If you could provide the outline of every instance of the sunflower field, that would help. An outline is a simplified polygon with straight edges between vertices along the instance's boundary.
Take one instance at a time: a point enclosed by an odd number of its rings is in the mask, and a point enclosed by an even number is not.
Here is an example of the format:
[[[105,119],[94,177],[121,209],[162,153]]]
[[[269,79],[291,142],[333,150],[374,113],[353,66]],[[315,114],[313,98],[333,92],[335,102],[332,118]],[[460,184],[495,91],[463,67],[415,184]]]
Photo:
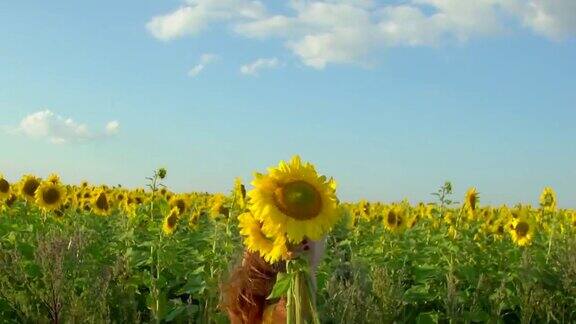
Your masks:
[[[253,221],[245,214],[252,196],[238,178],[228,194],[174,193],[164,185],[168,171],[160,169],[147,179],[144,187],[132,189],[87,183],[65,184],[54,174],[43,179],[28,174],[19,179],[7,179],[0,174],[0,323],[138,323],[142,322],[209,323],[228,323],[226,314],[220,307],[220,286],[245,249],[242,236],[249,235],[241,223]],[[317,306],[321,323],[507,323],[576,322],[576,210],[558,209],[555,192],[550,188],[544,188],[538,205],[484,206],[476,189],[471,188],[464,197],[453,197],[451,184],[447,182],[432,194],[432,203],[335,202],[334,209],[338,216],[326,238],[326,251],[317,271]],[[293,182],[291,190],[307,193],[306,183]],[[319,208],[313,204],[297,212],[305,216]],[[289,211],[292,205],[277,200],[279,209]],[[279,258],[283,251],[269,253],[270,259]],[[271,242],[270,252],[278,244]]]

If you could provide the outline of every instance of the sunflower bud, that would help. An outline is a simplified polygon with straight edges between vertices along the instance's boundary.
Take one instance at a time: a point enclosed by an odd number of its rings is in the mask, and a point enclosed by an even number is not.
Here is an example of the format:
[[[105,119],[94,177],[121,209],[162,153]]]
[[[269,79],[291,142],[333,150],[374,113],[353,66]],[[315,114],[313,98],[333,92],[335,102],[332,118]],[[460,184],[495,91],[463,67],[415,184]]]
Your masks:
[[[160,179],[164,179],[165,178],[167,174],[167,170],[164,168],[160,168],[159,170],[158,168],[157,174]]]

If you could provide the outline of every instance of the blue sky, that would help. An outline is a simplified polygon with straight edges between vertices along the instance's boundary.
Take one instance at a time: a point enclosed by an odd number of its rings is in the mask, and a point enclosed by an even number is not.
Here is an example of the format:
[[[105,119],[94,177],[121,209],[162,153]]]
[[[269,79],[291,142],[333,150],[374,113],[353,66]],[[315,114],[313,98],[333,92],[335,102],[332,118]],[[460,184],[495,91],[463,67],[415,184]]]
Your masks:
[[[55,170],[69,183],[87,179],[91,182],[140,186],[153,169],[165,165],[170,173],[167,182],[174,190],[228,192],[236,175],[248,182],[254,173],[296,154],[316,164],[318,170],[337,179],[341,199],[430,201],[432,192],[446,180],[452,180],[458,198],[471,186],[477,186],[483,203],[536,202],[542,187],[551,185],[557,192],[561,207],[576,207],[576,4],[571,0],[506,0],[476,1],[448,0],[381,1],[359,0],[293,1],[278,5],[241,0],[143,1],[102,1],[90,3],[67,0],[49,3],[40,1],[0,1],[0,133],[0,171],[13,181],[28,171],[43,176]]]

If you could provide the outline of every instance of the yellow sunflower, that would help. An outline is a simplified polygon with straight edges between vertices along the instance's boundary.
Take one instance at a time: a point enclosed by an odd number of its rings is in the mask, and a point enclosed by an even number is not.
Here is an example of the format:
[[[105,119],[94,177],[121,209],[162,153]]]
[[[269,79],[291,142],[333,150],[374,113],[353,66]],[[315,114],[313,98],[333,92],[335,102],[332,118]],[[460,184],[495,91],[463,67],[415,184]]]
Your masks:
[[[9,208],[12,207],[17,200],[19,198],[13,193],[11,193],[9,197],[4,201],[5,206]]]
[[[134,204],[139,205],[144,204],[146,201],[146,195],[143,189],[139,188],[131,192],[131,196],[134,201]]]
[[[40,178],[36,177],[32,175],[25,175],[20,181],[20,194],[22,198],[29,202],[34,202],[35,200],[35,196],[37,188],[40,186]]]
[[[137,214],[136,213],[137,206],[134,199],[131,194],[127,193],[123,203],[120,206],[124,213],[129,217],[133,217]]]
[[[156,192],[156,193],[159,198],[163,198],[167,200],[168,202],[170,197],[168,197],[170,193],[170,192],[167,187],[163,186]]]
[[[35,192],[35,203],[45,211],[54,211],[60,208],[66,201],[66,188],[58,182],[53,182],[48,180],[46,181],[42,181]]]
[[[164,218],[162,229],[164,234],[167,235],[171,235],[175,231],[179,216],[180,212],[178,208],[179,207],[173,207],[170,211],[168,215]]]
[[[235,179],[233,195],[234,199],[234,203],[237,205],[240,210],[244,210],[246,207],[246,191],[245,187],[240,178]]]
[[[212,217],[216,217],[220,215],[228,216],[229,210],[229,208],[225,207],[226,198],[223,194],[219,193],[217,194],[216,194],[212,197],[211,202],[210,214]]]
[[[127,198],[127,194],[125,190],[121,189],[118,189],[113,192],[115,206],[120,207],[126,202]]]
[[[103,216],[107,216],[111,214],[112,208],[112,202],[106,191],[102,188],[96,190],[92,196],[91,203],[90,205],[93,212],[98,215]]]
[[[527,218],[522,217],[512,221],[510,233],[512,237],[513,242],[519,246],[524,246],[530,244],[533,238],[535,230],[535,225],[532,221]]]
[[[173,195],[169,202],[169,206],[171,209],[175,207],[177,207],[179,215],[180,216],[182,215],[188,210],[189,206],[189,202],[186,196],[182,194],[178,194],[180,195]]]
[[[545,187],[542,192],[540,196],[540,205],[544,210],[552,212],[556,210],[557,206],[557,201],[556,194],[552,188],[550,187]]]
[[[11,193],[11,188],[10,183],[6,180],[2,174],[0,174],[0,201],[3,201],[9,198]]]
[[[244,238],[243,242],[247,249],[252,252],[259,253],[268,263],[274,263],[280,260],[284,260],[288,258],[288,249],[285,236],[282,234],[271,237],[266,235],[262,230],[262,223],[253,217],[253,216],[250,212],[246,212],[238,216],[240,233]]]
[[[392,205],[384,215],[384,226],[389,230],[393,232],[399,232],[403,230],[406,226],[406,214],[405,210],[402,205]]]
[[[50,174],[46,180],[46,181],[54,183],[60,183],[60,176],[58,174],[52,173],[54,174]]]
[[[468,209],[468,210],[475,211],[479,201],[479,194],[474,186],[467,191],[465,196],[464,207]]]
[[[327,180],[325,176],[319,176],[312,164],[302,162],[299,156],[294,156],[289,163],[281,161],[277,168],[270,168],[268,174],[256,174],[252,184],[254,188],[248,194],[251,203],[250,210],[256,219],[262,222],[262,231],[269,236],[286,234],[290,242],[299,243],[306,237],[313,240],[319,240],[339,220],[338,201],[335,193],[336,183],[333,179]]]

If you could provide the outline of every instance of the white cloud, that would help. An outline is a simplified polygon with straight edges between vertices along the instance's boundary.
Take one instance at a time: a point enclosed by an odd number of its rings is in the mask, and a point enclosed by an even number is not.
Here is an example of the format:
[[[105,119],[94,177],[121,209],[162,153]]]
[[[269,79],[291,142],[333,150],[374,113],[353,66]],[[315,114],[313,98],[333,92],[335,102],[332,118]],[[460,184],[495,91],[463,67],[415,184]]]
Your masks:
[[[206,66],[214,62],[218,59],[218,56],[214,54],[204,53],[206,54],[202,54],[199,60],[199,63],[197,64],[189,70],[188,75],[192,77],[196,77],[199,74],[204,70]]]
[[[170,13],[153,17],[146,25],[147,28],[153,36],[161,40],[169,40],[188,35],[196,35],[206,28],[210,23],[242,18],[247,19],[257,19],[262,18],[265,14],[265,8],[259,1],[237,0],[189,0],[186,5]]]
[[[576,1],[572,0],[534,0],[529,2],[521,11],[521,16],[525,25],[531,28],[537,33],[549,38],[556,40],[561,40],[576,35]]]
[[[276,58],[260,58],[253,62],[245,65],[241,65],[240,71],[242,74],[247,75],[257,76],[261,70],[266,69],[271,69],[277,67],[279,64],[279,60]]]
[[[147,26],[155,37],[166,40],[182,36],[196,34],[209,25],[215,23],[228,23],[234,32],[244,37],[261,39],[276,38],[284,42],[285,46],[305,64],[319,70],[330,64],[366,64],[374,54],[386,48],[402,46],[439,46],[452,42],[465,42],[475,38],[514,33],[518,26],[526,28],[549,39],[558,40],[576,36],[576,0],[408,0],[392,2],[369,0],[290,0],[288,6],[291,14],[268,11],[260,2],[244,0],[196,0],[170,14],[153,18]]]
[[[95,134],[91,133],[85,124],[77,123],[73,119],[60,116],[54,113],[50,109],[36,112],[24,117],[21,121],[18,127],[14,128],[10,133],[17,134],[21,134],[34,139],[44,139],[55,144],[62,144],[72,142],[78,142],[95,139],[102,136],[111,136],[117,133],[120,125],[117,121],[112,121],[107,124],[102,134]]]
[[[119,129],[120,125],[118,121],[115,120],[113,121],[108,122],[105,128],[105,134],[109,135],[109,136],[117,134],[119,131]]]

